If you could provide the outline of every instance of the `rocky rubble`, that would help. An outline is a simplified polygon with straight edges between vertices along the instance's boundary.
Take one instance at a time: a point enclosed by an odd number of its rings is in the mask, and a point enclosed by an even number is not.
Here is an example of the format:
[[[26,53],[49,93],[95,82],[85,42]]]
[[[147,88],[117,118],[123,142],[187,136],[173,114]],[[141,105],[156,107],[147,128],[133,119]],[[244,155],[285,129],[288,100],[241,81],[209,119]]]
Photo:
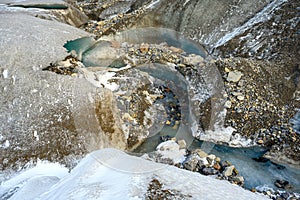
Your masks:
[[[227,108],[226,125],[231,126],[236,129],[235,133],[244,136],[249,137],[257,142],[257,144],[264,145],[270,147],[276,151],[285,151],[286,158],[277,156],[277,161],[282,162],[287,162],[293,164],[299,164],[299,136],[292,127],[290,119],[294,117],[298,103],[293,100],[293,94],[296,88],[292,80],[280,80],[276,77],[283,76],[288,76],[288,73],[283,74],[283,70],[278,70],[285,67],[285,65],[263,62],[265,61],[255,61],[247,59],[237,58],[231,58],[229,59],[219,59],[216,63],[223,77],[225,84],[227,102],[225,105]],[[233,73],[240,75],[233,77]],[[272,69],[277,67],[277,70]]]
[[[196,149],[192,151],[188,151],[187,146],[181,145],[178,144],[185,144],[184,140],[178,140],[177,142],[175,138],[164,142],[157,146],[156,151],[143,155],[144,158],[157,162],[162,163],[173,165],[178,167],[184,169],[206,175],[212,176],[218,179],[227,180],[232,183],[238,185],[243,186],[244,182],[244,177],[240,176],[238,170],[228,161],[221,161],[221,159],[212,154],[208,154],[200,149]]]
[[[149,153],[143,155],[142,157],[155,162],[173,165],[179,168],[215,178],[221,180],[226,180],[233,184],[243,187],[245,181],[244,177],[240,175],[237,169],[229,161],[223,160],[216,156],[212,154],[208,154],[200,149],[196,149],[189,151],[186,145],[184,140],[176,140],[176,138],[170,138],[170,139],[162,143],[157,146],[156,151]],[[251,191],[255,193],[259,193],[263,194],[271,199],[278,200],[285,200],[289,199],[294,200],[298,199],[300,197],[298,193],[287,191],[293,186],[289,184],[289,182],[285,180],[275,180],[274,185],[279,189],[273,189],[269,187],[263,186],[257,186],[256,188],[252,188]]]
[[[201,56],[196,56],[192,54],[187,54],[180,49],[175,47],[169,47],[166,43],[158,44],[134,44],[120,43],[116,41],[107,41],[94,44],[92,49],[88,49],[82,53],[82,62],[72,56],[66,57],[63,61],[59,61],[43,69],[64,75],[69,75],[74,77],[85,78],[97,87],[110,89],[114,92],[122,120],[124,125],[122,129],[127,137],[127,149],[134,149],[148,137],[150,128],[161,123],[171,127],[175,130],[181,127],[185,124],[191,123],[190,116],[194,112],[197,116],[197,110],[189,111],[191,103],[187,96],[190,95],[206,98],[209,94],[206,90],[201,89],[206,87],[201,75],[198,71],[199,66],[204,66],[205,62]],[[166,98],[170,100],[165,106],[167,118],[163,122],[156,121],[158,115],[161,111],[158,102]],[[197,134],[201,127],[200,126],[192,132],[191,127],[187,127],[190,134]],[[111,49],[109,56],[105,53],[107,48]],[[195,99],[193,105],[202,99]],[[187,110],[180,112],[181,107]],[[193,87],[188,90],[188,84]],[[90,65],[86,69],[85,65]],[[184,114],[185,118],[180,117]],[[178,74],[174,73],[178,70]],[[132,80],[136,80],[133,84]]]
[[[299,2],[294,0],[283,3],[280,9],[274,9],[267,21],[255,24],[253,27],[241,33],[223,45],[217,48],[216,53],[229,58],[221,60],[217,64],[225,80],[228,71],[235,70],[239,71],[244,74],[238,84],[230,83],[225,81],[225,86],[229,92],[230,106],[226,122],[236,128],[238,133],[246,134],[249,133],[256,137],[256,142],[270,147],[272,149],[265,156],[278,162],[281,162],[299,165],[299,135],[294,128],[291,122],[295,115],[299,106],[298,89],[299,37]],[[236,98],[238,93],[243,95],[243,100]],[[247,96],[251,98],[250,105]],[[253,115],[253,113],[261,113],[258,115]],[[234,106],[234,112],[232,106]]]
[[[297,102],[290,102],[298,92],[292,78],[285,81],[284,77],[288,77],[292,74],[286,70],[285,65],[277,62],[267,63],[263,61],[239,58],[219,58],[216,62],[223,77],[226,93],[223,98],[227,99],[224,104],[227,111],[225,126],[231,126],[236,130],[229,140],[234,140],[238,138],[250,139],[258,144],[271,147],[271,152],[265,156],[281,162],[286,162],[298,165],[298,136],[292,128],[289,120],[294,116]],[[173,21],[169,24],[164,19],[168,17],[168,13],[177,6],[172,7],[167,3],[159,3],[160,6],[150,6],[151,2],[138,3],[137,1],[129,1],[125,2],[113,1],[96,4],[93,11],[89,8],[94,3],[77,2],[72,5],[81,10],[90,17],[91,21],[83,27],[86,31],[94,33],[97,38],[131,27],[149,25],[158,25],[153,17],[153,13],[160,13],[161,9],[167,10],[165,14],[161,14],[163,17],[159,24],[168,27],[172,27],[181,21],[180,28],[187,35],[197,40],[210,41],[205,35],[205,31],[200,35],[196,35],[197,31],[192,33],[185,32],[196,29],[186,29],[190,26],[190,21],[187,25],[184,18]],[[296,2],[286,3],[277,0],[268,6],[267,15],[274,16],[269,19],[265,18],[258,22],[253,23],[254,28],[248,27],[247,32],[241,34],[235,37],[242,40],[247,33],[249,37],[253,37],[261,32],[261,24],[268,28],[276,18],[277,25],[272,33],[281,27],[281,24],[290,24],[293,31],[297,30],[297,17],[294,11],[297,6]],[[164,57],[158,57],[151,47],[147,44],[140,48],[138,55],[135,50],[129,55],[134,57],[129,64],[133,65],[138,65],[154,58],[151,62],[161,61]],[[232,43],[238,39],[233,39],[214,50],[214,54],[225,56],[231,55],[236,56],[242,56],[247,54],[231,53],[241,51],[231,51],[230,48],[244,46],[244,43]],[[198,107],[204,112],[196,117],[201,117],[201,125],[203,129],[208,129],[211,116],[206,113],[211,112],[210,101],[206,102]],[[246,2],[238,2],[239,5],[228,10],[227,15],[220,11],[220,15],[224,14],[224,20],[234,18],[233,11],[239,8],[244,8]],[[183,5],[182,14],[188,16],[192,5],[197,6],[203,7],[192,1],[187,2],[189,3]],[[279,19],[275,17],[281,15],[282,10],[289,10],[294,10],[289,14]],[[261,8],[269,2],[261,2],[255,9]],[[282,156],[275,158],[274,155],[282,150]],[[247,18],[249,12],[244,11],[243,17]],[[154,53],[156,57],[148,56],[148,52]],[[277,46],[284,41],[278,38]],[[214,39],[220,38],[225,35],[223,33]],[[295,41],[295,34],[289,38]],[[243,49],[243,51],[253,52],[252,50]],[[166,60],[169,62],[178,62],[174,60]],[[283,9],[275,10],[282,5]],[[254,9],[254,7],[248,7],[249,10]],[[278,33],[276,37],[282,37]],[[206,31],[211,29],[205,27]],[[244,23],[242,20],[237,23]],[[232,3],[228,3],[229,8]],[[145,52],[145,57],[141,56]],[[236,144],[240,145],[242,143],[238,142]],[[177,5],[176,1],[173,5]],[[194,25],[198,25],[201,21]]]
[[[282,1],[278,0],[271,3],[267,1],[253,3],[242,1],[226,1],[221,9],[211,2],[204,2],[188,1],[183,4],[179,2],[160,2],[151,8],[149,2],[127,1],[124,10],[120,9],[122,2],[114,1],[110,4],[104,2],[98,5],[96,14],[85,28],[87,31],[95,33],[98,37],[131,27],[150,26],[160,26],[169,27],[182,32],[187,36],[214,49],[214,55],[221,56],[215,61],[223,77],[226,93],[223,98],[227,99],[224,104],[227,110],[225,125],[233,127],[236,131],[230,140],[238,138],[250,139],[260,145],[271,147],[271,151],[266,156],[278,162],[282,162],[299,165],[299,136],[292,127],[290,120],[295,114],[295,110],[298,106],[297,97],[297,67],[299,50],[297,50],[299,17],[297,10],[299,6],[297,1]],[[199,106],[203,112],[200,116],[203,129],[209,128],[210,118],[209,113],[211,112],[210,101]],[[219,20],[210,17],[211,10],[218,10]],[[77,6],[81,7],[87,13],[88,4],[78,2]],[[291,49],[294,56],[290,56],[285,52],[291,52],[287,49]],[[204,15],[208,17],[202,19],[199,15]],[[237,20],[236,13],[240,13]],[[160,16],[159,20],[154,16]],[[274,156],[279,153],[282,156]],[[235,28],[241,26],[241,29]]]
[[[250,191],[254,192],[258,192],[261,193],[265,195],[271,199],[278,200],[296,200],[300,198],[300,195],[296,193],[279,190],[275,190],[271,188],[266,187],[262,186],[264,187],[260,187],[254,188]]]

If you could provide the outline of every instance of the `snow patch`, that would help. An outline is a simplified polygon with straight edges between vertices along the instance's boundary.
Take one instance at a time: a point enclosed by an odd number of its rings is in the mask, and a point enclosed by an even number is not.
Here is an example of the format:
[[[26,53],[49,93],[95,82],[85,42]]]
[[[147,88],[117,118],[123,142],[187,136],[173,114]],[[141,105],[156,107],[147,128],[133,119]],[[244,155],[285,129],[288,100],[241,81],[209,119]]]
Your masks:
[[[150,9],[155,8],[156,4],[158,4],[160,1],[161,0],[157,0],[152,2],[147,6],[146,5],[146,9]]]
[[[162,155],[162,158],[167,158],[172,160],[174,164],[175,163],[181,163],[186,159],[185,154],[186,156],[186,152],[185,149],[180,149],[179,145],[174,141],[173,140],[169,140],[161,143],[156,147],[158,153]]]
[[[184,5],[183,3],[183,7],[189,2],[191,1],[189,0],[185,0]]]
[[[116,83],[112,82],[109,82],[109,80],[113,78],[113,77],[116,73],[115,72],[105,71],[101,71],[97,73],[92,72],[85,68],[81,68],[80,70],[83,74],[86,79],[95,86],[98,87],[104,87],[109,89],[112,91],[114,91],[118,89],[119,87]]]
[[[200,135],[200,140],[207,141],[216,142],[214,143],[223,142],[228,143],[231,139],[232,133],[236,130],[232,127],[231,126],[224,128],[225,127],[214,129],[216,130],[211,130],[205,131],[205,133]]]
[[[264,21],[269,20],[270,16],[272,15],[273,11],[285,2],[289,1],[287,0],[275,0],[266,6],[263,10],[258,13],[252,18],[244,24],[241,26],[235,29],[231,32],[227,34],[224,36],[213,45],[214,48],[216,48],[224,44],[236,36],[241,34],[252,27],[256,24],[257,24]]]
[[[9,147],[10,145],[10,144],[9,140],[7,140],[1,145],[2,149],[3,147],[4,149]]]
[[[246,137],[241,136],[241,135],[236,133],[233,137],[232,135],[231,141],[229,142],[229,146],[236,147],[247,147],[252,145],[253,141],[251,139],[247,139]]]
[[[3,70],[2,74],[4,79],[8,78],[8,70],[6,69],[4,70]]]

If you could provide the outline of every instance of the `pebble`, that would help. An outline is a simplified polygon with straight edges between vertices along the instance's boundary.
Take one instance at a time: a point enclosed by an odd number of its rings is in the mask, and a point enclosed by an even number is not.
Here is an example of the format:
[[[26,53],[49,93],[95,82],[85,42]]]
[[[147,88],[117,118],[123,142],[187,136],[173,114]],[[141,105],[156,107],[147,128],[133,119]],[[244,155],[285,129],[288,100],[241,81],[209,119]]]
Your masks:
[[[190,56],[185,58],[187,64],[194,65],[198,65],[200,63],[204,62],[204,61],[203,57],[199,56],[200,55],[196,55],[194,56]]]
[[[229,101],[226,101],[224,105],[226,109],[227,108],[231,108],[232,104],[231,101],[227,100]]]
[[[134,118],[128,113],[124,113],[124,114],[122,118],[130,122],[134,121]]]
[[[205,175],[213,175],[218,174],[219,171],[213,168],[209,168],[207,167],[202,169],[202,173]]]
[[[263,144],[265,142],[261,139],[256,142],[259,144]]]
[[[172,52],[177,53],[183,53],[183,50],[182,49],[171,46],[169,48]]]
[[[223,170],[223,175],[226,177],[232,176],[234,168],[234,166],[232,165],[230,166],[225,168],[224,172]]]
[[[216,157],[215,160],[215,161],[219,163],[221,160],[221,158],[220,157]]]
[[[215,160],[216,156],[212,154],[208,155],[207,158],[209,158],[211,160]]]
[[[225,69],[224,69],[226,73],[230,72],[230,68],[229,70],[226,66]]]
[[[149,50],[149,44],[145,43],[147,44],[142,43],[140,47],[140,51],[143,53],[147,53]]]
[[[243,74],[239,71],[230,71],[228,74],[227,79],[225,79],[229,82],[239,82],[239,81],[241,78]]]
[[[201,158],[204,158],[208,156],[208,154],[200,149],[197,149],[193,151]]]
[[[213,165],[214,169],[219,170],[221,169],[221,167],[219,163],[216,163]]]
[[[270,196],[272,195],[271,191],[268,190],[266,193],[269,197]]]
[[[244,96],[240,95],[242,96],[237,96],[237,98],[238,100],[243,101],[244,100]]]
[[[255,192],[254,193],[258,191],[254,188],[253,189],[252,187],[251,192]]]
[[[172,124],[171,123],[168,119],[165,124],[168,125]]]
[[[184,161],[183,166],[184,168],[190,171],[195,171],[197,170],[198,160],[196,156],[194,155],[193,155],[189,157]]]
[[[292,187],[289,183],[288,181],[284,180],[276,180],[274,183],[275,186],[279,188],[288,189],[292,188]]]
[[[238,184],[243,184],[244,182],[244,178],[242,176],[239,175],[235,176],[231,179]]]
[[[187,146],[185,140],[180,140],[176,143],[178,143],[180,149],[185,149]]]
[[[223,169],[224,169],[229,166],[231,165],[231,163],[227,161],[223,161],[220,163]]]

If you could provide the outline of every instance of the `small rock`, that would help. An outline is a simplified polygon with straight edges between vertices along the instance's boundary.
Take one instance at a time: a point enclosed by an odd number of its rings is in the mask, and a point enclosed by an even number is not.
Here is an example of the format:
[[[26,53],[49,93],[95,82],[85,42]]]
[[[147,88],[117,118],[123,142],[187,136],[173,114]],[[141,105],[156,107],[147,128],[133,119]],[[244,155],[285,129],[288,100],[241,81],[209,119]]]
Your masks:
[[[199,165],[200,163],[202,167],[200,168],[209,167],[209,164],[206,158],[200,158],[199,161]]]
[[[259,144],[263,144],[265,142],[261,139],[256,142]]]
[[[214,169],[219,170],[221,169],[221,167],[219,163],[216,163],[213,165]]]
[[[177,53],[183,53],[183,50],[179,48],[172,46],[169,47],[169,48],[172,52]]]
[[[208,164],[205,158],[205,160],[203,159],[199,159],[198,162],[198,168],[201,169],[205,168]]]
[[[140,47],[140,51],[143,53],[145,53],[149,51],[149,44],[145,43],[147,44],[142,43]]]
[[[192,155],[192,156],[189,157],[184,161],[183,166],[184,168],[190,171],[197,171],[198,161],[197,157]]]
[[[288,199],[290,195],[288,194],[290,193],[285,192],[281,194],[281,197],[285,199]]]
[[[162,141],[165,141],[163,142],[170,140],[171,140],[171,136],[167,135],[166,136],[162,136],[160,137]]]
[[[240,174],[239,173],[237,169],[235,168],[234,167],[233,171],[235,174],[236,175]]]
[[[285,190],[292,189],[294,187],[290,184],[287,184],[284,188]]]
[[[251,192],[255,192],[254,193],[258,191],[254,188],[253,189],[252,187]]]
[[[236,96],[240,96],[244,95],[240,92],[232,92],[232,95],[238,97]]]
[[[238,84],[238,86],[243,87],[244,85],[244,81],[239,81]]]
[[[228,177],[232,175],[234,168],[233,164],[232,166],[226,167],[224,171],[223,170],[223,175],[226,177]]]
[[[289,184],[289,182],[285,180],[276,180],[274,183],[275,186],[279,188],[289,189],[293,187]]]
[[[217,170],[213,168],[206,168],[208,167],[202,169],[202,173],[205,175],[213,175],[218,174],[218,170]]]
[[[231,108],[232,104],[231,101],[227,100],[229,101],[226,101],[224,105],[226,109],[227,108]]]
[[[232,164],[228,161],[223,161],[220,163],[223,169],[226,170],[224,169]]]
[[[225,79],[229,82],[238,82],[241,78],[243,74],[239,71],[230,71],[228,74],[227,79]]]
[[[102,7],[104,9],[105,9],[110,5],[106,4],[103,4]]]
[[[237,96],[237,99],[241,101],[245,100],[244,99],[244,96]]]
[[[186,148],[186,144],[185,140],[180,140],[176,143],[178,143],[180,149],[185,149]]]
[[[204,61],[203,57],[202,57],[198,55],[194,55],[196,56],[190,56],[185,58],[185,60],[187,64],[196,65]]]
[[[224,71],[227,73],[230,72],[230,69],[226,67],[225,67]]]
[[[216,156],[212,154],[208,155],[207,158],[209,158],[211,160],[215,160]]]
[[[215,160],[216,156],[212,154],[211,154],[207,156],[206,159],[208,162],[210,166],[211,167],[212,167],[214,163],[214,158]]]
[[[196,149],[195,151],[194,149],[194,153],[196,153],[200,158],[204,158],[208,156],[208,154],[200,149]]]
[[[130,122],[134,121],[134,118],[128,113],[124,113],[123,117],[122,115],[122,119],[123,119]]]
[[[272,195],[271,191],[268,190],[266,193],[269,197],[270,196]]]
[[[231,179],[238,184],[243,184],[244,182],[244,177],[243,177],[239,175],[235,176]]]

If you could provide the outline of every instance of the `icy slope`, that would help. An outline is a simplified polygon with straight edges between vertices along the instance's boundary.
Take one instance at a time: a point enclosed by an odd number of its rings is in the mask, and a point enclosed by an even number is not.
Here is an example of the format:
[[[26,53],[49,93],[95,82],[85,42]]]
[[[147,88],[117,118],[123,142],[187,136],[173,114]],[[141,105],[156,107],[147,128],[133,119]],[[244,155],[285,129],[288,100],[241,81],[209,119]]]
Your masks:
[[[10,199],[19,199],[21,193],[23,199],[88,199],[143,199],[156,198],[164,196],[173,199],[224,199],[222,200],[231,199],[265,199],[265,197],[250,192],[224,181],[217,180],[212,178],[171,166],[155,163],[136,157],[128,155],[121,151],[114,149],[103,149],[89,154],[68,174],[62,169],[50,163],[43,165],[44,173],[39,166],[22,173],[1,185],[0,191],[6,191],[0,193],[0,198],[12,190]],[[50,190],[41,195],[34,180],[44,181],[43,189],[47,188],[45,184],[48,184]],[[62,179],[54,185],[53,184],[58,177]],[[27,193],[23,191],[32,191]],[[44,179],[41,178],[43,174]]]

